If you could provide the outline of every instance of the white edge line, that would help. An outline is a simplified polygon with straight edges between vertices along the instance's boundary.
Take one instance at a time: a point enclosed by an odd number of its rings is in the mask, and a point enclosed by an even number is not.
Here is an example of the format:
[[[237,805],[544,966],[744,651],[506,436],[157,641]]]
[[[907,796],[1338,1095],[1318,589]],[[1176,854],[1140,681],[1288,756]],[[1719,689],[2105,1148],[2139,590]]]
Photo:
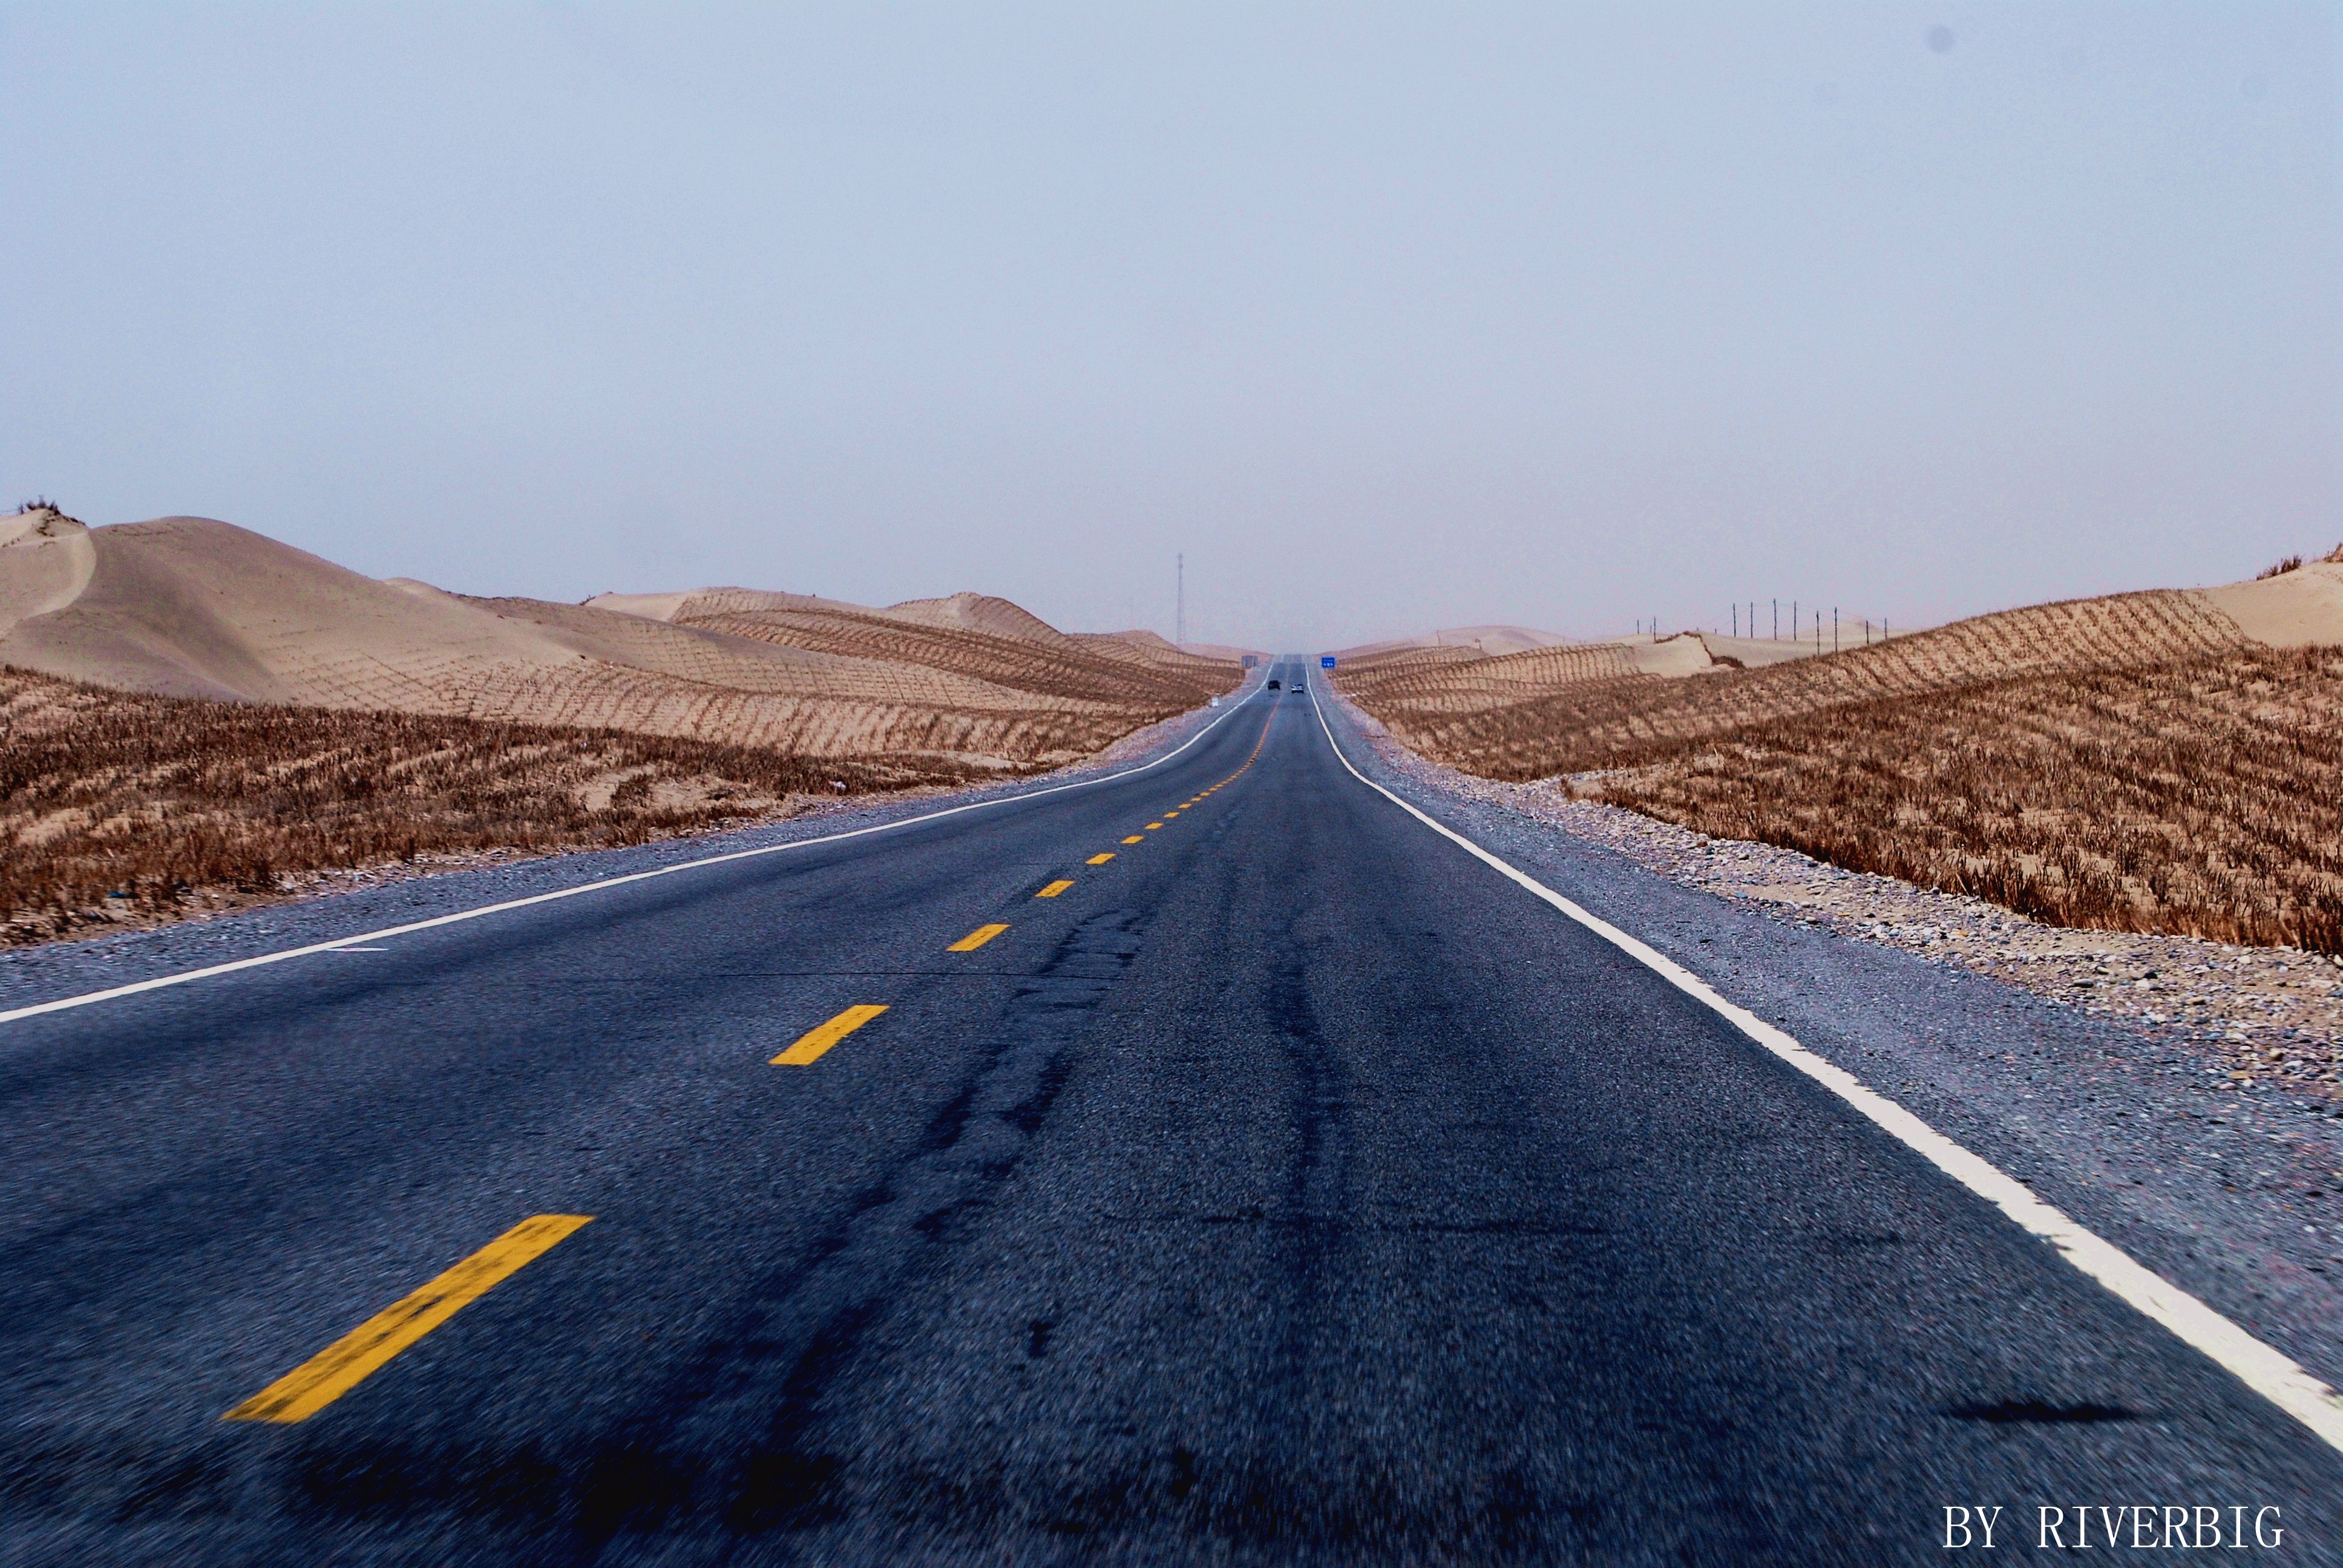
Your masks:
[[[2028,1231],[2051,1243],[2077,1269],[2225,1369],[2337,1450],[2343,1451],[2343,1397],[2298,1363],[2042,1200],[1990,1162],[1936,1131],[1917,1116],[1801,1045],[1791,1034],[1723,998],[1700,977],[1520,870],[1358,771],[1333,738],[1313,688],[1312,703],[1331,748],[1351,775],[1435,831],[1713,1010],[1763,1047],[1825,1088]]]
[[[695,869],[819,846],[904,828],[981,809],[1035,799],[1048,795],[1096,786],[1142,773],[1169,761],[1194,745],[1260,695],[1259,689],[1236,702],[1179,746],[1147,763],[1099,777],[955,806],[916,816],[828,835],[686,861],[645,871],[606,878],[546,893],[494,903],[422,920],[350,935],[317,943],[166,975],[102,990],[0,1011],[0,1023],[62,1011],[320,953],[347,950],[357,944],[397,937]]]

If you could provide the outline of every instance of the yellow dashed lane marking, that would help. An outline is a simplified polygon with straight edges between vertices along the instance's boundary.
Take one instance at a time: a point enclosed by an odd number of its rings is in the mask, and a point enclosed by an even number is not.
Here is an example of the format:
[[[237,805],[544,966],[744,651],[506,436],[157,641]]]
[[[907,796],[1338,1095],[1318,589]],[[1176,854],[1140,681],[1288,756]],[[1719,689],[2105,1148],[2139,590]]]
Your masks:
[[[846,1037],[888,1010],[886,1004],[858,1004],[848,1009],[800,1037],[792,1046],[771,1060],[771,1065],[807,1065],[812,1063]]]
[[[1010,929],[1006,923],[988,923],[979,927],[963,938],[950,946],[947,950],[952,952],[974,951]]]
[[[1055,898],[1074,885],[1071,879],[1061,879],[1052,881],[1039,890],[1034,897],[1041,898]]]
[[[538,1215],[521,1221],[489,1244],[374,1316],[264,1390],[226,1412],[222,1419],[289,1423],[305,1420],[341,1396],[492,1287],[592,1220],[583,1215]]]
[[[1177,818],[1182,811],[1192,809],[1218,789],[1225,787],[1250,768],[1264,744],[1269,725],[1265,719],[1261,736],[1247,761],[1227,779],[1202,791],[1196,796],[1163,814],[1163,819],[1148,822],[1144,830],[1151,831],[1162,829],[1168,820]],[[1128,845],[1144,842],[1143,834],[1133,834],[1121,839],[1121,843]],[[1096,865],[1112,858],[1111,853],[1091,858],[1087,863]],[[1046,890],[1040,896],[1055,896],[1052,891]]]
[[[1113,859],[1116,855],[1112,852],[1102,852],[1090,857],[1085,863],[1094,866],[1103,864]]]

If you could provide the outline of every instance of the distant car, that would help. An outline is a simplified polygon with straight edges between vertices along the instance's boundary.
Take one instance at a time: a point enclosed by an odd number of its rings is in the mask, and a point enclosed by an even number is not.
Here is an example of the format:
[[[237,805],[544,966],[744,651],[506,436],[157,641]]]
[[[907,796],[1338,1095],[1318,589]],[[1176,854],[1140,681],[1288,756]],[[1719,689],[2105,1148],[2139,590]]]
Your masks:
[[[1267,689],[1281,689],[1281,682],[1275,679],[1272,679],[1267,682]]]

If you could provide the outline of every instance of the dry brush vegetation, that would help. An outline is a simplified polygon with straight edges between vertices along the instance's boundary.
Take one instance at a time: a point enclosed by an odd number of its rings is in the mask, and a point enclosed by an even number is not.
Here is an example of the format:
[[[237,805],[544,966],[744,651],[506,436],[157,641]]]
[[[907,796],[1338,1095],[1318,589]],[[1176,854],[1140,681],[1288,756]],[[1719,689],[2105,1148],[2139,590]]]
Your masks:
[[[1629,763],[1654,739],[1697,739],[1750,724],[1879,699],[1928,694],[1986,679],[2141,665],[2254,647],[2233,621],[2195,593],[2163,590],[2033,607],[1981,618],[1867,648],[1752,669],[1724,668],[1691,678],[1615,673],[1598,663],[1573,666],[1544,658],[1553,649],[1431,668],[1365,668],[1339,679],[1345,691],[1410,744],[1446,763],[1489,777],[1519,780]],[[1540,668],[1552,672],[1543,680],[1523,678]]]
[[[2196,594],[2159,593],[2035,608],[1800,664],[1684,678],[1595,678],[1502,707],[1457,703],[1456,681],[1422,668],[1345,682],[1364,709],[1432,759],[1500,779],[1568,777],[1573,790],[1714,836],[1774,843],[1848,868],[1985,898],[2050,923],[2343,952],[2343,649],[2276,650],[2253,643]]]
[[[1654,740],[1641,761],[1608,772],[1583,792],[1714,836],[1772,842],[1846,867],[1986,899],[2037,919],[2069,927],[2167,933],[2343,954],[2343,649],[2243,651],[2143,668],[2028,677],[1920,697],[1882,699],[1748,726],[1705,743]]]
[[[625,656],[624,665],[595,660],[549,670],[502,669],[461,689],[462,711],[476,717],[552,718],[558,722],[723,739],[808,755],[923,754],[1023,768],[1067,763],[1234,688],[1242,673],[1233,660],[1115,656],[1035,624],[1047,638],[1001,635],[965,627],[937,627],[787,595],[719,589],[691,594],[669,622],[531,600],[468,600],[505,618],[590,634],[606,651]],[[774,661],[759,645],[823,657],[820,660]]]
[[[963,781],[1000,774],[925,756],[813,759],[749,748],[636,734],[386,712],[187,700],[116,691],[0,668],[0,942],[30,942],[104,924],[151,921],[283,893],[288,876],[500,849],[533,851],[632,844],[785,810],[794,799]]]
[[[1168,659],[1118,658],[1069,638],[1062,648],[972,629],[934,628],[874,614],[740,609],[692,605],[675,623],[814,651],[945,669],[1039,696],[1130,708],[1166,718],[1230,689],[1235,677],[1227,662],[1173,657]]]

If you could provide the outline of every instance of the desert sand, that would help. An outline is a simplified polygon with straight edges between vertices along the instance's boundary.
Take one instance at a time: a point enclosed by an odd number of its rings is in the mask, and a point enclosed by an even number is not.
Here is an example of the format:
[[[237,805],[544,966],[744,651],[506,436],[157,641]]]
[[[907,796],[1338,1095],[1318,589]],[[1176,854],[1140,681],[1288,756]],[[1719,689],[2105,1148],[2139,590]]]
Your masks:
[[[0,519],[0,664],[120,689],[171,696],[608,729],[823,756],[928,755],[1001,767],[1066,761],[1233,686],[1235,663],[1066,635],[1006,600],[967,593],[873,608],[803,596],[728,588],[602,597],[583,606],[458,596],[411,579],[375,580],[227,522],[185,517],[94,528],[45,508]]]
[[[2219,588],[2157,590],[2023,607],[1874,643],[1767,664],[1720,661],[1716,638],[1635,638],[1489,657],[1448,648],[1402,649],[1343,664],[1337,687],[1423,758],[1477,775],[1607,802],[1715,837],[1783,845],[1854,870],[1887,873],[1952,893],[1976,894],[2062,925],[2343,952],[2343,879],[2334,865],[2343,782],[2343,562],[2329,558]]]
[[[1570,644],[1582,640],[1549,631],[1511,625],[1487,625],[1439,629],[1417,636],[1382,640],[1337,650],[1338,658],[1346,660],[1427,649],[1449,648],[1492,656]]]
[[[2294,648],[2343,644],[2343,561],[2312,561],[2278,575],[2213,588],[2158,590],[2017,608],[1865,644],[1843,625],[1838,648],[1808,641],[1744,638],[1698,632],[1551,644],[1507,651],[1451,633],[1367,645],[1341,654],[1338,681],[1401,732],[1417,730],[1443,718],[1505,709],[1538,698],[1637,674],[1679,679],[1813,663],[1816,673],[1757,687],[1769,711],[1803,711],[1859,695],[1904,695],[2039,672],[2137,667],[2177,657],[2231,647]],[[1755,717],[1735,702],[1735,718]],[[1688,698],[1664,706],[1701,705]]]
[[[2204,590],[2205,599],[2235,621],[2248,638],[2273,647],[2324,646],[2343,643],[2343,562],[2330,558],[2250,581]]]

